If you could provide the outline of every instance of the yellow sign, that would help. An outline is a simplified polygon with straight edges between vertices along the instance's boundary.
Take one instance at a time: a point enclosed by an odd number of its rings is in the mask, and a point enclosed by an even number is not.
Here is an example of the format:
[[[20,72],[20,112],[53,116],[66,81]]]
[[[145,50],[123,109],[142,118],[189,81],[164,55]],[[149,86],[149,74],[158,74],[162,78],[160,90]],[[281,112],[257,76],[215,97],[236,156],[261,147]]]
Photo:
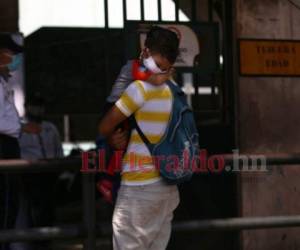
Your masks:
[[[276,40],[273,41],[269,40],[240,40],[240,71],[241,75],[264,76],[300,76],[300,41],[284,41]]]

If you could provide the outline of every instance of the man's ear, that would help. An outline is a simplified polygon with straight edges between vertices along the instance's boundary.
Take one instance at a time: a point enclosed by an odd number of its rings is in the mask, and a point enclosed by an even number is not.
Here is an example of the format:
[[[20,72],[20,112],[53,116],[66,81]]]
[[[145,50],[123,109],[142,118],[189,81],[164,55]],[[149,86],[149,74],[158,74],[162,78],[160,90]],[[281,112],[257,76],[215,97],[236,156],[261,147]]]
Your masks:
[[[5,66],[11,63],[12,59],[12,55],[8,54],[10,53],[3,52],[1,53],[0,54],[0,64],[1,66]]]
[[[145,58],[148,58],[150,56],[150,52],[149,48],[145,47],[143,50],[143,54]]]

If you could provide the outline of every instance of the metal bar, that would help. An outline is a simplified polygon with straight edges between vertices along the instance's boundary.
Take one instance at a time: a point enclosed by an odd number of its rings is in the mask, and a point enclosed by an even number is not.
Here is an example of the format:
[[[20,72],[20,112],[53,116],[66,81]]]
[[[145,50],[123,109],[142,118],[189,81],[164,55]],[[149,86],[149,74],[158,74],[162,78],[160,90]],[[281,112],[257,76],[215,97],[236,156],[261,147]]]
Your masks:
[[[79,158],[66,158],[62,159],[52,159],[32,161],[24,160],[0,160],[0,173],[31,173],[52,172],[59,172],[67,170],[71,170],[76,171],[80,170],[81,166],[81,159]]]
[[[105,28],[109,28],[109,21],[108,6],[108,0],[104,0],[104,12],[105,24]]]
[[[191,21],[194,22],[198,21],[197,20],[197,5],[196,0],[192,0],[191,2],[191,6],[192,10],[191,8],[192,16]]]
[[[209,220],[196,221],[180,222],[174,223],[172,228],[174,232],[201,231],[235,231],[274,228],[300,227],[300,215],[295,216],[280,216],[258,217],[236,218]],[[0,232],[0,243],[9,242],[38,241],[56,239],[67,239],[83,237],[85,235],[83,229],[78,226],[71,226],[67,227],[36,228],[23,230],[6,230]],[[110,236],[112,232],[111,224],[102,224],[97,226],[97,230],[93,231],[101,232],[101,236]]]
[[[161,4],[161,0],[158,0],[158,20],[159,22],[162,21],[162,13]]]
[[[110,73],[111,65],[111,60],[113,52],[113,50],[111,50],[111,36],[113,35],[111,31],[107,27],[106,32],[106,38],[104,41],[105,49],[104,53],[105,67],[104,65],[105,71],[105,82],[104,87],[102,90],[107,95],[109,94],[111,83],[112,82],[111,77],[111,71]]]
[[[201,232],[216,231],[240,231],[245,230],[264,229],[271,228],[294,227],[300,227],[300,216],[271,216],[269,217],[258,217],[236,218],[219,219],[211,220],[191,221],[177,222],[173,223],[172,228],[172,232],[180,232],[197,231]],[[101,236],[110,236],[112,233],[112,228],[110,224],[99,224],[96,231],[101,232]]]
[[[86,237],[84,241],[84,250],[95,250],[96,248],[96,213],[95,208],[96,210],[95,193],[95,178],[94,174],[90,173],[83,173],[82,177],[83,197],[83,226],[86,233]]]
[[[0,160],[0,173],[32,173],[39,172],[37,173],[46,172],[59,172],[67,170],[80,170],[82,162],[80,158],[66,158],[64,159],[42,160],[35,161],[19,160]],[[225,154],[213,155],[210,157],[220,157],[224,158],[225,163],[229,165],[236,164],[236,162],[243,163],[243,159],[246,158],[251,162],[254,162],[258,159],[264,158],[267,165],[300,165],[300,153],[283,153],[279,154],[261,154],[257,155],[239,154],[241,155]]]
[[[125,23],[127,20],[127,1],[125,0],[123,0],[123,15],[124,25],[125,27]]]
[[[84,232],[82,228],[78,226],[68,226],[64,227],[49,227],[35,228],[31,228],[20,230],[8,230],[0,231],[0,241],[1,243],[10,242],[17,242],[38,241],[60,239],[66,239],[79,238],[83,236],[84,236]]]
[[[231,1],[221,1],[220,3],[222,11],[222,23],[223,21],[222,29],[223,37],[222,50],[221,52],[223,56],[223,93],[223,110],[226,124],[227,123],[233,124],[233,128],[237,126],[237,120],[239,119],[236,115],[236,102],[237,98],[236,93],[238,93],[237,84],[238,78],[237,61],[234,57],[238,58],[238,54],[235,47],[237,46],[235,36],[236,38],[234,23],[232,20],[235,20],[235,4]],[[235,144],[239,144],[237,132],[232,130],[230,135],[234,138]]]
[[[271,216],[269,217],[258,217],[238,218],[234,218],[211,220],[195,221],[176,223],[173,226],[173,230],[178,232],[195,231],[237,231],[255,229],[259,229],[289,227],[300,227],[300,216]]]
[[[218,85],[216,83],[217,79],[216,78],[216,74],[212,74],[212,82],[211,86],[212,92],[211,96],[212,106],[214,109],[217,109],[219,105],[218,104],[218,97],[216,93],[216,88]]]
[[[208,18],[209,20],[207,21],[212,22],[213,20],[213,5],[212,0],[208,0],[208,11],[209,15]]]
[[[144,21],[145,19],[145,13],[144,4],[144,0],[140,0],[141,5],[140,3],[141,9],[141,21]]]
[[[179,0],[174,0],[175,4],[175,21],[178,22],[179,20]]]

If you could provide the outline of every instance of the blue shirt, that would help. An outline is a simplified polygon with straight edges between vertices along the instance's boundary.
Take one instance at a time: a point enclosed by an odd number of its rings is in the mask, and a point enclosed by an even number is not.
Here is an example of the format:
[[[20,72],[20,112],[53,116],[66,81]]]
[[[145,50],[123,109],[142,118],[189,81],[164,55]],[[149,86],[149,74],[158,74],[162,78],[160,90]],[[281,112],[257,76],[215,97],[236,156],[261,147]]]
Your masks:
[[[52,123],[43,121],[41,124],[42,129],[40,134],[24,133],[22,131],[19,141],[21,152],[21,158],[28,160],[34,160],[46,158],[46,159],[53,158],[58,158],[63,157],[63,151],[61,142],[59,134],[56,128]]]
[[[9,83],[2,77],[0,75],[0,134],[2,134],[13,137],[18,138],[20,133],[21,127],[19,116],[14,102],[14,95],[13,90]]]

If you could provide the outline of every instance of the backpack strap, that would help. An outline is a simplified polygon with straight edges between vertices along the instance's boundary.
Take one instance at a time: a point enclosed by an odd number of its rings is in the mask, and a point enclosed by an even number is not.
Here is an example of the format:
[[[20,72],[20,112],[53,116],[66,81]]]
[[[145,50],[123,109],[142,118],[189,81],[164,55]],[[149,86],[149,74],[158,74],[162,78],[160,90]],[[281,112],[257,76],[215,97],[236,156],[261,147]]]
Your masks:
[[[132,128],[136,129],[136,130],[144,143],[147,147],[149,149],[150,153],[152,152],[155,145],[156,144],[152,144],[145,135],[139,126],[133,114],[129,119],[132,126]],[[175,95],[178,94],[182,94],[183,92],[180,87],[179,87],[172,82],[168,80],[167,82],[166,82],[170,89],[173,95],[173,98],[175,98]],[[173,107],[172,108],[173,110]]]
[[[174,96],[175,99],[175,95],[184,95],[184,93],[182,89],[175,83],[170,80],[169,80],[167,81],[166,82],[166,83],[169,87]]]
[[[154,146],[145,135],[139,126],[133,114],[129,119],[132,126],[132,128],[136,129],[136,130],[144,143],[146,145],[150,152],[151,153]]]

